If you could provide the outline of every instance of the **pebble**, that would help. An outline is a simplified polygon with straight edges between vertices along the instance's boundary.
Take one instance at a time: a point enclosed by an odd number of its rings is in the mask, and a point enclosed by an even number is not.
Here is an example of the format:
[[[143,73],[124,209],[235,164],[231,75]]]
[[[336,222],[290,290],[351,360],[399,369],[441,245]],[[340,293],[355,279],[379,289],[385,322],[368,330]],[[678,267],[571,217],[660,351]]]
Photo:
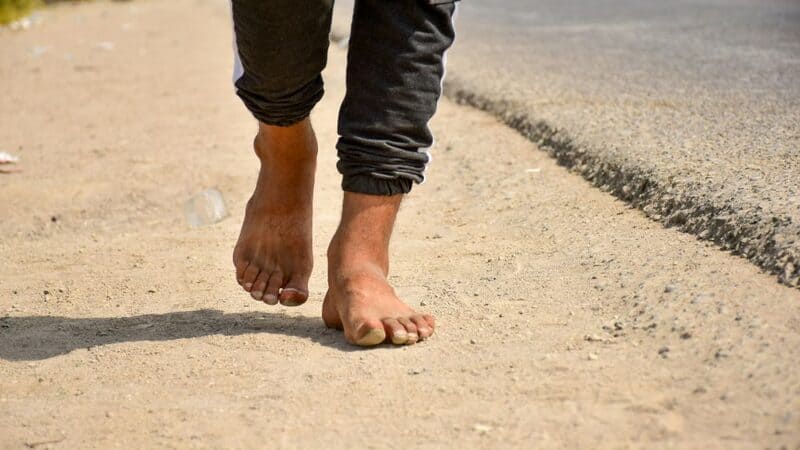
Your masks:
[[[675,285],[669,284],[665,286],[664,291],[666,293],[670,293],[675,291],[676,289]]]
[[[658,351],[658,354],[663,358],[667,358],[669,351],[670,353],[670,348],[667,346],[663,346],[665,347],[661,347]]]
[[[689,339],[692,337],[692,333],[688,331],[686,331],[682,333],[681,332],[680,337],[682,339]]]
[[[426,370],[423,368],[416,368],[409,370],[408,374],[411,375],[417,375],[421,374]]]
[[[598,355],[594,353],[589,353],[587,357],[588,360],[593,360],[591,361],[598,360]]]
[[[477,340],[473,339],[470,339],[469,343],[474,345],[477,344]]]
[[[479,423],[472,426],[475,431],[483,434],[488,433],[492,430],[492,427],[488,425]]]
[[[102,41],[104,42],[99,42],[96,44],[96,48],[104,50],[109,51],[113,50],[115,48],[115,44],[113,42],[107,41]]]

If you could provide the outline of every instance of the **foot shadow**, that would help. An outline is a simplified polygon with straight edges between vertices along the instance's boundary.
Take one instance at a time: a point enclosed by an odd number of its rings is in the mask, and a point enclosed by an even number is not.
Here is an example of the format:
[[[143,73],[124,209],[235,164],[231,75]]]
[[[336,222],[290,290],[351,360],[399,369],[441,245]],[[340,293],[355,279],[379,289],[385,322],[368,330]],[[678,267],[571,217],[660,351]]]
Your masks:
[[[0,317],[0,360],[15,361],[41,360],[69,353],[73,350],[123,342],[146,341],[162,341],[193,338],[219,334],[229,336],[263,333],[286,335],[309,339],[320,344],[343,351],[357,351],[357,347],[351,346],[345,342],[341,332],[327,329],[321,319],[275,313],[254,312],[226,314],[218,310],[205,309],[199,310],[114,318],[76,318],[53,316]]]

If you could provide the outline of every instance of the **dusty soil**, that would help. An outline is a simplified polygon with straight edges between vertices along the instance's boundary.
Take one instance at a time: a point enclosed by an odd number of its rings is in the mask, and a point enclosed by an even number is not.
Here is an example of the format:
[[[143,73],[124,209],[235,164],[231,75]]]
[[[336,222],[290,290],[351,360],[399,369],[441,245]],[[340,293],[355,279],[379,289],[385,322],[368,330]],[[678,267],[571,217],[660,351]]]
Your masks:
[[[429,342],[409,347],[362,350],[345,345],[340,333],[324,329],[319,314],[325,286],[324,249],[337,221],[340,192],[335,167],[335,117],[343,91],[344,51],[334,46],[326,76],[329,94],[313,115],[322,147],[316,201],[315,258],[311,300],[300,308],[269,307],[252,301],[235,283],[230,256],[244,205],[257,173],[250,147],[255,125],[230,88],[230,25],[225,3],[199,0],[145,1],[61,6],[46,10],[41,23],[23,33],[0,29],[0,72],[4,91],[0,104],[0,149],[20,155],[19,172],[0,177],[0,448],[214,447],[353,448],[513,447],[800,448],[800,291],[782,286],[745,261],[652,221],[559,166],[525,139],[486,114],[444,101],[434,124],[438,139],[427,181],[405,203],[393,245],[393,281],[407,301],[438,316],[439,330]],[[232,215],[218,224],[188,228],[181,209],[185,200],[210,185],[223,191]]]

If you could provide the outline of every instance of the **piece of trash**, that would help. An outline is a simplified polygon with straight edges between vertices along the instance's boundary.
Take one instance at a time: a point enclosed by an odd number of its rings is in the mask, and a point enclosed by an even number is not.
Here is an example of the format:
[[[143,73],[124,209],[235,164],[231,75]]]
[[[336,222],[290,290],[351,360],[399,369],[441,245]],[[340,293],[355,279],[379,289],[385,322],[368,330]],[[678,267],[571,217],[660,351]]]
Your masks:
[[[186,219],[191,227],[197,227],[216,223],[227,217],[228,214],[222,194],[217,189],[209,188],[192,197],[185,203],[184,210]]]
[[[114,49],[116,45],[112,42],[108,41],[104,41],[96,44],[96,47],[103,50],[110,51]]]
[[[6,152],[0,152],[0,164],[11,164],[15,163],[19,161],[18,157],[13,155]]]
[[[541,169],[539,168],[530,168],[525,170],[526,173],[537,173],[541,172]]]
[[[26,30],[30,28],[32,24],[32,20],[28,17],[25,17],[14,21],[9,24],[9,28],[14,31],[22,31]]]
[[[19,158],[11,154],[4,152],[0,152],[0,165],[14,164],[18,162]],[[0,167],[0,173],[8,174],[21,171],[21,169],[5,167]]]
[[[473,426],[474,431],[479,432],[477,433],[485,434],[491,432],[492,429],[493,428],[489,425],[478,423]]]
[[[41,24],[43,22],[43,18],[41,14],[37,12],[35,12],[27,16],[19,19],[8,24],[8,28],[14,31],[22,31],[27,30],[34,26]]]
[[[44,46],[35,46],[31,49],[30,54],[35,58],[37,58],[43,55],[48,52],[48,47]]]

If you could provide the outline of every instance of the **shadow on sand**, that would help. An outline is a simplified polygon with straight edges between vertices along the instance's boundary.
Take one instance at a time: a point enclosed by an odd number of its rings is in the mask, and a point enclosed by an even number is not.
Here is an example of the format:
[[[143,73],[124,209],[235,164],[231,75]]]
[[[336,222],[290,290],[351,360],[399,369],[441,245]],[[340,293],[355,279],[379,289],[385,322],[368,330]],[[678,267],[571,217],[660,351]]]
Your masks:
[[[326,329],[320,318],[314,318],[281,314],[258,312],[234,313],[226,314],[218,310],[205,309],[199,310],[114,318],[76,318],[53,316],[0,317],[0,360],[15,361],[41,360],[68,353],[76,349],[124,342],[147,341],[163,341],[217,335],[233,336],[246,334],[267,333],[304,338],[343,351],[354,351],[358,349],[345,343],[341,333]]]

